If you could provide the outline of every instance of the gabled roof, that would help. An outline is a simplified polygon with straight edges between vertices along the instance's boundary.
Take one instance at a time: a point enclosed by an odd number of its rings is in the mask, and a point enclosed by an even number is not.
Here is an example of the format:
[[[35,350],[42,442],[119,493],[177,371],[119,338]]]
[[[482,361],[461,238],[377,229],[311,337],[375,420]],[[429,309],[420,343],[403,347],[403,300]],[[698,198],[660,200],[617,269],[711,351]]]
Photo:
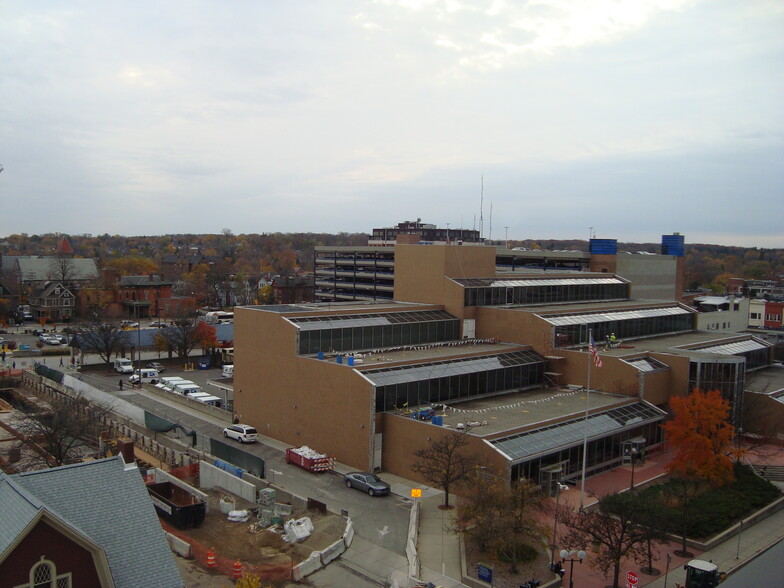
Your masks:
[[[73,293],[60,282],[51,282],[44,285],[44,286],[34,294],[39,297],[63,297],[67,291],[69,297],[73,297]],[[58,287],[62,291],[58,294],[53,294]]]
[[[101,460],[7,476],[0,474],[0,546],[0,560],[7,556],[5,552],[24,528],[42,508],[55,514],[60,520],[103,549],[107,558],[116,587],[179,588],[184,585],[140,473],[135,466],[125,466],[121,456]]]
[[[57,257],[18,257],[16,261],[17,270],[20,274],[23,281],[27,282],[34,281],[47,281],[57,277],[56,265],[57,261]],[[69,258],[68,261],[70,267],[71,279],[84,281],[98,277],[98,269],[95,260],[91,258]]]
[[[66,237],[63,237],[56,247],[56,252],[59,254],[72,254],[73,250],[71,246]]]

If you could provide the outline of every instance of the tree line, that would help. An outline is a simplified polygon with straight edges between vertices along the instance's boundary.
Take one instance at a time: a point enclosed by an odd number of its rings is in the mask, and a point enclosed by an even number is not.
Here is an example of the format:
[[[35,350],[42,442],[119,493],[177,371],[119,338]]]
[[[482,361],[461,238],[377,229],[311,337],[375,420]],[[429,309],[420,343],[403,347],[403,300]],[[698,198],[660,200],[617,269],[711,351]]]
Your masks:
[[[46,233],[41,235],[13,234],[0,241],[0,252],[4,255],[53,255],[63,237],[67,238],[76,256],[98,258],[103,266],[113,267],[125,275],[155,272],[168,254],[184,257],[203,255],[220,259],[227,274],[253,276],[265,273],[285,274],[311,272],[314,267],[314,247],[319,246],[362,246],[367,244],[368,233],[289,233],[235,234],[228,228],[217,234],[177,234],[158,236],[136,236]],[[762,279],[784,275],[784,249],[753,248],[687,243],[685,247],[686,288],[692,290],[703,288],[719,293],[725,292],[729,278]],[[588,243],[584,240],[516,240],[508,242],[510,247],[552,250],[558,249],[587,251]],[[653,243],[618,243],[619,251],[659,253],[661,245]]]

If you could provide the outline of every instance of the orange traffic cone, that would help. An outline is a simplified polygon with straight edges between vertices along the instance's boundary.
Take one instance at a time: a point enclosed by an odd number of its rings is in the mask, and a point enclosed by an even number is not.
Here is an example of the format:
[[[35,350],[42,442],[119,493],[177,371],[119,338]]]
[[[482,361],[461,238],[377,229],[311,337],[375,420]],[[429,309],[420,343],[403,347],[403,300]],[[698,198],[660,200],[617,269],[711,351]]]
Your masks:
[[[206,562],[206,567],[209,569],[217,569],[216,555],[213,547],[209,549],[207,553]]]
[[[234,562],[231,578],[234,579],[238,579],[242,578],[243,573],[241,561],[238,559]]]

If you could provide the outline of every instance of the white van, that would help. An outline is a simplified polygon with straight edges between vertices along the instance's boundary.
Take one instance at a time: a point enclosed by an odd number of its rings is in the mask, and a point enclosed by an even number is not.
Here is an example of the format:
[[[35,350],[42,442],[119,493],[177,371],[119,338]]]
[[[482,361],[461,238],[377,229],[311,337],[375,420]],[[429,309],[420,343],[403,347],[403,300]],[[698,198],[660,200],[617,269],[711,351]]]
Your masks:
[[[172,391],[179,394],[188,395],[201,391],[201,387],[193,382],[187,381],[185,382],[179,382],[174,384]]]
[[[164,389],[171,392],[182,394],[183,393],[176,388],[180,385],[187,386],[196,386],[195,383],[188,380],[182,379],[174,381],[169,381],[164,384]]]
[[[128,379],[133,384],[139,383],[137,382],[156,384],[159,378],[159,374],[157,370],[148,368],[144,368],[140,370],[136,370]]]
[[[159,382],[156,385],[156,387],[163,389],[169,390],[171,385],[176,382],[185,381],[185,379],[180,377],[173,377],[163,377],[159,378]]]
[[[200,396],[197,400],[211,406],[220,407],[222,402],[222,398],[207,394],[204,398]]]
[[[225,378],[233,378],[234,371],[234,367],[233,363],[228,365],[224,365],[222,371],[222,377]]]
[[[133,365],[130,359],[126,358],[116,358],[114,361],[114,369],[119,373],[125,374],[126,373],[130,374],[133,373]]]

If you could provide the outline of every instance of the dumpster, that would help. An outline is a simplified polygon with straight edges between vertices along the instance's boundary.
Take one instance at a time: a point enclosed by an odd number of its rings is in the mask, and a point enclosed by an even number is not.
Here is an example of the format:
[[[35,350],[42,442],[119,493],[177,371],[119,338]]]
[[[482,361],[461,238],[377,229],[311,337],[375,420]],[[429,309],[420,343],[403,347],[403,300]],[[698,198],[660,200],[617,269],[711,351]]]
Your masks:
[[[306,446],[296,448],[287,448],[285,455],[286,463],[293,463],[311,472],[318,472],[331,471],[334,467],[334,458],[318,452]]]

